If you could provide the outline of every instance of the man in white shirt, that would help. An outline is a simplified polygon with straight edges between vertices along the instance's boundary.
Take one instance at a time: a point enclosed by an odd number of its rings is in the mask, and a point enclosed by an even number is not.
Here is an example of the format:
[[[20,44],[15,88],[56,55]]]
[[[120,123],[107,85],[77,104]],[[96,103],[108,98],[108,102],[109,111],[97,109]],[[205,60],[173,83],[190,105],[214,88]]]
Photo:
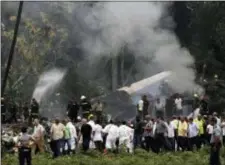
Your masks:
[[[90,119],[87,124],[89,124],[92,128],[91,140],[92,139],[90,142],[90,148],[94,149],[95,147],[95,145],[93,141],[93,130],[95,126],[94,117],[92,116],[94,115],[90,116]]]
[[[183,114],[182,100],[182,99],[178,94],[178,96],[175,100],[176,116],[177,115],[179,116]]]
[[[97,120],[93,130],[93,140],[97,149],[101,152],[102,152],[103,146],[103,142],[102,133],[103,129],[101,125],[100,124],[100,120]]]
[[[129,139],[128,151],[129,153],[133,153],[134,145],[133,141],[134,139],[134,125],[132,124],[130,124],[129,127],[130,128],[129,133],[130,134]]]
[[[109,124],[107,125],[106,126],[103,130],[103,132],[107,134],[106,141],[106,146],[105,146],[107,150],[114,150],[115,152],[116,148],[116,141],[119,136],[119,130],[118,130],[119,128],[114,124],[112,120],[111,120]]]
[[[188,139],[189,143],[188,147],[189,146],[188,148],[191,152],[193,150],[193,146],[196,145],[197,145],[197,139],[199,138],[197,138],[199,131],[199,127],[198,129],[197,123],[196,125],[193,121],[193,118],[191,118],[189,119],[188,130]]]
[[[127,149],[129,148],[130,136],[130,128],[127,126],[125,120],[124,122],[123,120],[122,125],[120,125],[118,131],[119,129],[119,146],[120,150],[124,145]]]
[[[207,141],[209,145],[210,143],[211,138],[213,131],[213,126],[211,120],[209,124],[208,124],[206,129],[207,133]]]
[[[171,146],[172,151],[175,151],[175,127],[171,119],[170,121],[168,121],[166,125],[167,127],[167,135],[166,135],[168,138],[168,140]]]
[[[45,131],[44,127],[40,124],[38,119],[35,119],[34,122],[34,131],[32,136],[35,141],[35,154],[37,154],[39,152],[43,153],[44,151],[44,135]]]

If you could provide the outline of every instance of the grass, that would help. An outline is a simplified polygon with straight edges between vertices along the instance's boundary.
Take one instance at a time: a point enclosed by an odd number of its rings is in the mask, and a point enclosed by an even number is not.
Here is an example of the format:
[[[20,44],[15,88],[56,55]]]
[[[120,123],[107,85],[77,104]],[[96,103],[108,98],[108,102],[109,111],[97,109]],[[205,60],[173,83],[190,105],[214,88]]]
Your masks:
[[[121,153],[117,155],[111,154],[104,155],[99,153],[95,151],[89,151],[88,153],[84,154],[79,153],[75,155],[71,156],[66,156],[60,157],[56,159],[51,159],[51,155],[47,154],[40,155],[34,156],[32,161],[32,165],[207,165],[209,161],[209,148],[204,148],[197,152],[187,152],[165,153],[155,154],[151,152],[149,154],[143,150],[137,149],[134,155],[126,153]],[[6,155],[1,161],[1,165],[18,165],[18,159],[16,155]],[[222,165],[225,165],[225,146],[221,153],[221,157]]]

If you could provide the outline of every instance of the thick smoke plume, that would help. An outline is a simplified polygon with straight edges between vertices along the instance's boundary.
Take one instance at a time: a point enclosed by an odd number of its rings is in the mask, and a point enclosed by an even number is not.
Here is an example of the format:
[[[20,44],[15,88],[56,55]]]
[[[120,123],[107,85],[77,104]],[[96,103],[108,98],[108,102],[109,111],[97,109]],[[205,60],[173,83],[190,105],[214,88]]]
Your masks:
[[[195,72],[193,68],[194,64],[194,60],[187,49],[182,48],[176,36],[171,28],[174,24],[173,20],[168,14],[168,10],[169,4],[161,2],[100,2],[88,9],[84,6],[79,7],[79,11],[77,14],[85,29],[89,29],[89,33],[84,33],[82,40],[82,47],[92,60],[94,60],[96,56],[103,55],[114,55],[118,53],[125,44],[135,55],[137,61],[141,58],[153,59],[149,64],[137,63],[140,73],[144,73],[144,77],[152,76],[148,73],[157,73],[160,71],[165,71],[169,70],[173,72],[173,76],[169,78],[169,83],[176,91],[181,92],[187,91],[191,92],[194,88],[198,87],[195,82]],[[157,69],[150,66],[154,63]],[[164,28],[166,27],[170,27],[169,29]]]
[[[173,75],[169,79],[170,85],[178,92],[188,91],[192,93],[193,89],[199,88],[195,81],[194,59],[190,54],[188,50],[182,47],[173,31],[175,24],[169,14],[168,10],[171,4],[166,2],[96,2],[54,2],[58,5],[67,8],[65,15],[71,22],[74,26],[74,38],[78,38],[81,43],[81,48],[88,57],[91,63],[95,63],[99,56],[104,55],[113,56],[120,52],[124,45],[135,55],[136,59],[135,63],[140,75],[140,79],[146,78],[162,71],[172,71]],[[38,11],[45,10],[48,12],[54,11],[54,9],[47,9],[47,2],[25,2],[23,14],[24,16],[28,15],[37,19]],[[85,71],[89,73],[89,69],[80,69],[81,74],[86,74]],[[91,74],[94,74],[94,68],[91,68]],[[85,62],[85,66],[87,66],[87,62]]]

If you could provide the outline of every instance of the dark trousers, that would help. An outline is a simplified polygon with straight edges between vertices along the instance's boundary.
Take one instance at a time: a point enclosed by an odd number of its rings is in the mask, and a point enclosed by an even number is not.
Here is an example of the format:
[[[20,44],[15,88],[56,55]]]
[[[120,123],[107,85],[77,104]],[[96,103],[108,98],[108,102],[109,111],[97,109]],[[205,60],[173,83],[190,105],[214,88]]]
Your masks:
[[[197,136],[195,137],[188,138],[188,149],[189,151],[193,151],[193,147],[196,146],[197,146],[198,142],[198,138],[197,140],[198,137]]]
[[[200,149],[203,143],[203,136],[199,136],[201,135],[197,136],[197,144],[196,145],[197,149]]]
[[[157,109],[156,114],[157,119],[159,117],[163,117],[164,119],[164,112],[162,110],[158,110]]]
[[[102,123],[102,119],[103,121],[102,116],[102,111],[97,111],[95,112],[96,116],[96,119],[100,121],[100,123]]]
[[[31,165],[32,156],[31,155],[31,149],[29,148],[23,147],[19,149],[19,165],[25,165],[25,161],[26,163],[26,165]]]
[[[208,146],[210,144],[211,136],[211,134],[207,134],[206,137]]]
[[[69,154],[70,154],[71,150],[70,139],[63,139],[62,141],[63,145],[62,143],[63,147],[62,145],[63,149],[63,153],[64,155]],[[67,150],[65,150],[65,146],[67,145]]]
[[[53,157],[54,158],[55,158],[61,155],[62,142],[61,138],[60,140],[53,140],[52,143]]]
[[[143,120],[143,112],[138,110],[137,112],[137,116],[138,116],[140,120]]]
[[[148,151],[149,153],[151,146],[151,137],[149,136],[145,136],[145,147],[146,151]]]
[[[78,114],[76,111],[72,111],[74,112],[68,114],[68,116],[71,120],[73,122],[77,122],[77,118]]]
[[[188,141],[187,137],[178,136],[178,140],[177,143],[178,141],[178,146],[181,147],[182,151],[183,151],[187,150],[188,146]]]
[[[169,138],[168,139],[169,144],[170,142],[171,150],[174,151],[175,151],[175,138],[171,138],[173,137]]]
[[[134,144],[134,148],[140,147],[141,145],[141,141],[142,135],[140,134],[134,134],[134,142],[133,140]]]
[[[214,144],[211,145],[210,156],[210,165],[221,165],[220,158],[220,152],[221,144],[219,145],[216,146],[218,147],[214,147]]]
[[[101,152],[103,151],[102,142],[103,141],[96,141],[94,142],[97,150]]]
[[[89,149],[90,141],[90,137],[83,137],[83,141],[82,146],[84,151],[87,151]]]
[[[169,144],[168,143],[168,142],[163,133],[159,133],[157,134],[156,135],[156,142],[157,146],[156,150],[157,149],[156,151],[158,154],[163,147],[165,150],[171,150],[171,148]]]
[[[29,114],[24,114],[24,120],[27,121],[28,121],[29,117]]]
[[[183,110],[179,110],[177,109],[176,108],[175,113],[177,116],[182,116],[183,114]]]

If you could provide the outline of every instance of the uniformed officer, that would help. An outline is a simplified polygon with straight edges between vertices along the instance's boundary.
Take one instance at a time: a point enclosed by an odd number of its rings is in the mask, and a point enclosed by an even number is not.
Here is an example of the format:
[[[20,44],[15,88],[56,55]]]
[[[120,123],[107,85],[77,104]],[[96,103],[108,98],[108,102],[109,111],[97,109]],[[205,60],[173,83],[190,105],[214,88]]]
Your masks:
[[[31,118],[32,120],[36,118],[39,118],[39,105],[35,98],[33,98],[31,102]]]
[[[90,115],[90,111],[92,108],[90,102],[87,100],[85,96],[81,96],[81,103],[80,104],[82,111],[83,118],[84,118],[88,119],[89,113]]]
[[[33,141],[33,139],[29,134],[28,136],[27,129],[28,128],[24,127],[21,130],[22,134],[20,138],[19,139],[18,143],[19,151],[19,165],[25,165],[25,161],[26,161],[26,165],[31,165],[32,158],[31,149],[31,141]]]

